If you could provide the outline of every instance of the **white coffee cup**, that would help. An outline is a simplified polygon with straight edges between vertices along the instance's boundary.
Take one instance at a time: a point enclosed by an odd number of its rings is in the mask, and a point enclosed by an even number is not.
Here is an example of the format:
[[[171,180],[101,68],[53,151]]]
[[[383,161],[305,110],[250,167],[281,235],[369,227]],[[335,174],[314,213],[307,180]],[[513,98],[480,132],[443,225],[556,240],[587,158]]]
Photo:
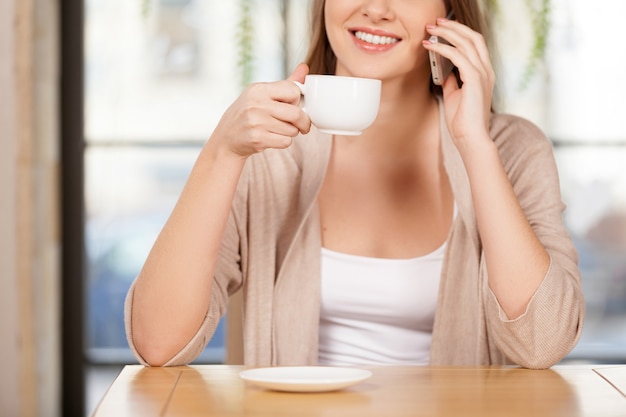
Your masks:
[[[328,75],[313,75],[306,75],[304,84],[293,81],[301,89],[302,97],[301,106],[311,119],[312,123],[322,132],[341,135],[359,135],[374,122],[378,112],[380,102],[381,80],[374,79]]]

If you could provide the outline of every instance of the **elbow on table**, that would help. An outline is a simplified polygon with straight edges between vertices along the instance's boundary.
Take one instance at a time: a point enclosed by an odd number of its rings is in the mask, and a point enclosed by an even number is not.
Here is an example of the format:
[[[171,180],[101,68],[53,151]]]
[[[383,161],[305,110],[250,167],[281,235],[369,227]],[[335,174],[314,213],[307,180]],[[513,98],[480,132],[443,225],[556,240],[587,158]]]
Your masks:
[[[538,356],[532,357],[524,358],[520,360],[514,361],[519,365],[525,368],[537,370],[543,370],[548,369],[557,364],[562,360],[562,355],[554,355],[550,357],[546,356]]]
[[[168,361],[171,358],[165,357],[167,356],[159,355],[143,354],[140,360],[145,366],[154,367],[161,367],[165,365]]]
[[[556,333],[550,337],[546,336],[541,340],[537,340],[525,349],[519,349],[519,346],[524,346],[524,344],[519,344],[515,346],[509,346],[509,359],[515,363],[525,368],[534,369],[547,369],[561,362],[571,351],[577,343],[580,333],[576,331],[575,335],[563,334],[560,335]]]
[[[159,367],[169,365],[169,363],[177,353],[173,349],[153,344],[142,345],[141,343],[135,343],[134,348],[135,354],[140,363],[146,366],[155,367]]]

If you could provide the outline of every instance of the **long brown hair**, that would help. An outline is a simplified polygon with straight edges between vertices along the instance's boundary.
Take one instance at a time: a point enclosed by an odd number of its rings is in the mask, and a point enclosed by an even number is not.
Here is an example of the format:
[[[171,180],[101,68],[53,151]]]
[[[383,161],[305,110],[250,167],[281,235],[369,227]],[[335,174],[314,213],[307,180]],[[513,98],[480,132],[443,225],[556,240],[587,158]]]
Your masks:
[[[331,47],[328,39],[325,25],[324,12],[325,0],[312,0],[311,31],[311,41],[305,62],[309,65],[311,74],[334,74],[336,69],[336,56]],[[456,20],[466,25],[472,29],[482,34],[489,42],[489,34],[487,30],[487,26],[479,0],[445,0],[447,12],[454,10]]]

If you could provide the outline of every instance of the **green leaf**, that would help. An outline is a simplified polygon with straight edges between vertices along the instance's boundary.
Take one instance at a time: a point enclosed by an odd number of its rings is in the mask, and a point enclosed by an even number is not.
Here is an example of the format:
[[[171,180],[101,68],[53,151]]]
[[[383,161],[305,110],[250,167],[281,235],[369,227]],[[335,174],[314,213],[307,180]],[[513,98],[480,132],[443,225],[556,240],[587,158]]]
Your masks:
[[[526,5],[531,15],[531,21],[534,38],[529,58],[520,83],[520,89],[525,89],[536,74],[537,69],[539,65],[544,58],[546,49],[550,26],[551,8],[550,0],[541,0],[538,6],[535,5],[536,1],[530,0],[525,0]]]
[[[151,7],[151,0],[142,0],[141,7],[141,12],[143,17],[145,18],[149,15]]]
[[[252,79],[253,71],[253,36],[254,30],[252,16],[252,0],[239,0],[240,4],[240,13],[236,36],[239,55],[238,65],[241,72],[240,78],[241,88],[244,89],[249,85]]]

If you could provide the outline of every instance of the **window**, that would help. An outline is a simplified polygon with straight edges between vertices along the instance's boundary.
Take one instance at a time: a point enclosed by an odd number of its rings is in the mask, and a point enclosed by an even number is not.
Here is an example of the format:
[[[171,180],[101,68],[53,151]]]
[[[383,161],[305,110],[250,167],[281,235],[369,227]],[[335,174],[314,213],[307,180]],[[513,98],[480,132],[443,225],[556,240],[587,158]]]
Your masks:
[[[524,92],[511,88],[507,95],[507,100],[514,111],[535,120],[544,130],[555,144],[555,153],[560,175],[563,198],[567,206],[564,220],[579,252],[582,281],[587,307],[585,324],[580,341],[569,357],[573,359],[617,361],[626,361],[626,230],[626,125],[623,120],[626,107],[626,87],[619,79],[626,71],[626,53],[624,48],[616,48],[614,40],[626,37],[626,30],[620,18],[626,11],[626,3],[619,0],[603,0],[592,2],[581,0],[552,0],[551,28],[544,67],[540,68],[532,85]],[[508,75],[515,73],[510,56],[520,52],[513,51],[519,39],[503,39],[508,45],[502,50]],[[525,7],[519,2],[506,2],[503,13],[515,14],[514,7]],[[523,37],[513,28],[507,31],[511,37]],[[602,31],[588,22],[601,22]],[[527,56],[525,49],[522,58]]]
[[[241,91],[244,81],[284,79],[285,71],[304,52],[308,1],[263,1],[262,5],[248,0],[221,2],[197,0],[145,0],[148,9],[142,14],[142,0],[87,0],[85,17],[85,200],[86,213],[85,240],[87,257],[86,298],[86,356],[91,363],[127,363],[135,361],[126,342],[123,320],[123,303],[130,285],[139,271],[156,237],[173,207],[197,155],[225,110]],[[220,362],[224,356],[224,329],[222,323],[199,361]],[[250,80],[242,80],[240,60],[243,55],[242,43],[247,40],[252,51]],[[243,17],[251,19],[252,32],[244,33]],[[251,8],[248,16],[242,13],[245,7]]]
[[[619,16],[626,12],[626,3],[618,0],[605,0],[592,3],[581,0],[555,1],[552,37],[548,57],[550,72],[549,108],[550,114],[548,132],[556,144],[556,157],[560,169],[563,197],[568,205],[565,221],[579,251],[581,272],[587,307],[586,322],[580,342],[570,356],[574,358],[615,361],[626,361],[626,241],[626,125],[623,120],[626,103],[626,87],[613,77],[626,72],[626,54],[623,48],[616,50],[609,39],[624,39],[626,32]],[[596,30],[589,26],[590,21],[602,22],[603,31],[600,40]]]

